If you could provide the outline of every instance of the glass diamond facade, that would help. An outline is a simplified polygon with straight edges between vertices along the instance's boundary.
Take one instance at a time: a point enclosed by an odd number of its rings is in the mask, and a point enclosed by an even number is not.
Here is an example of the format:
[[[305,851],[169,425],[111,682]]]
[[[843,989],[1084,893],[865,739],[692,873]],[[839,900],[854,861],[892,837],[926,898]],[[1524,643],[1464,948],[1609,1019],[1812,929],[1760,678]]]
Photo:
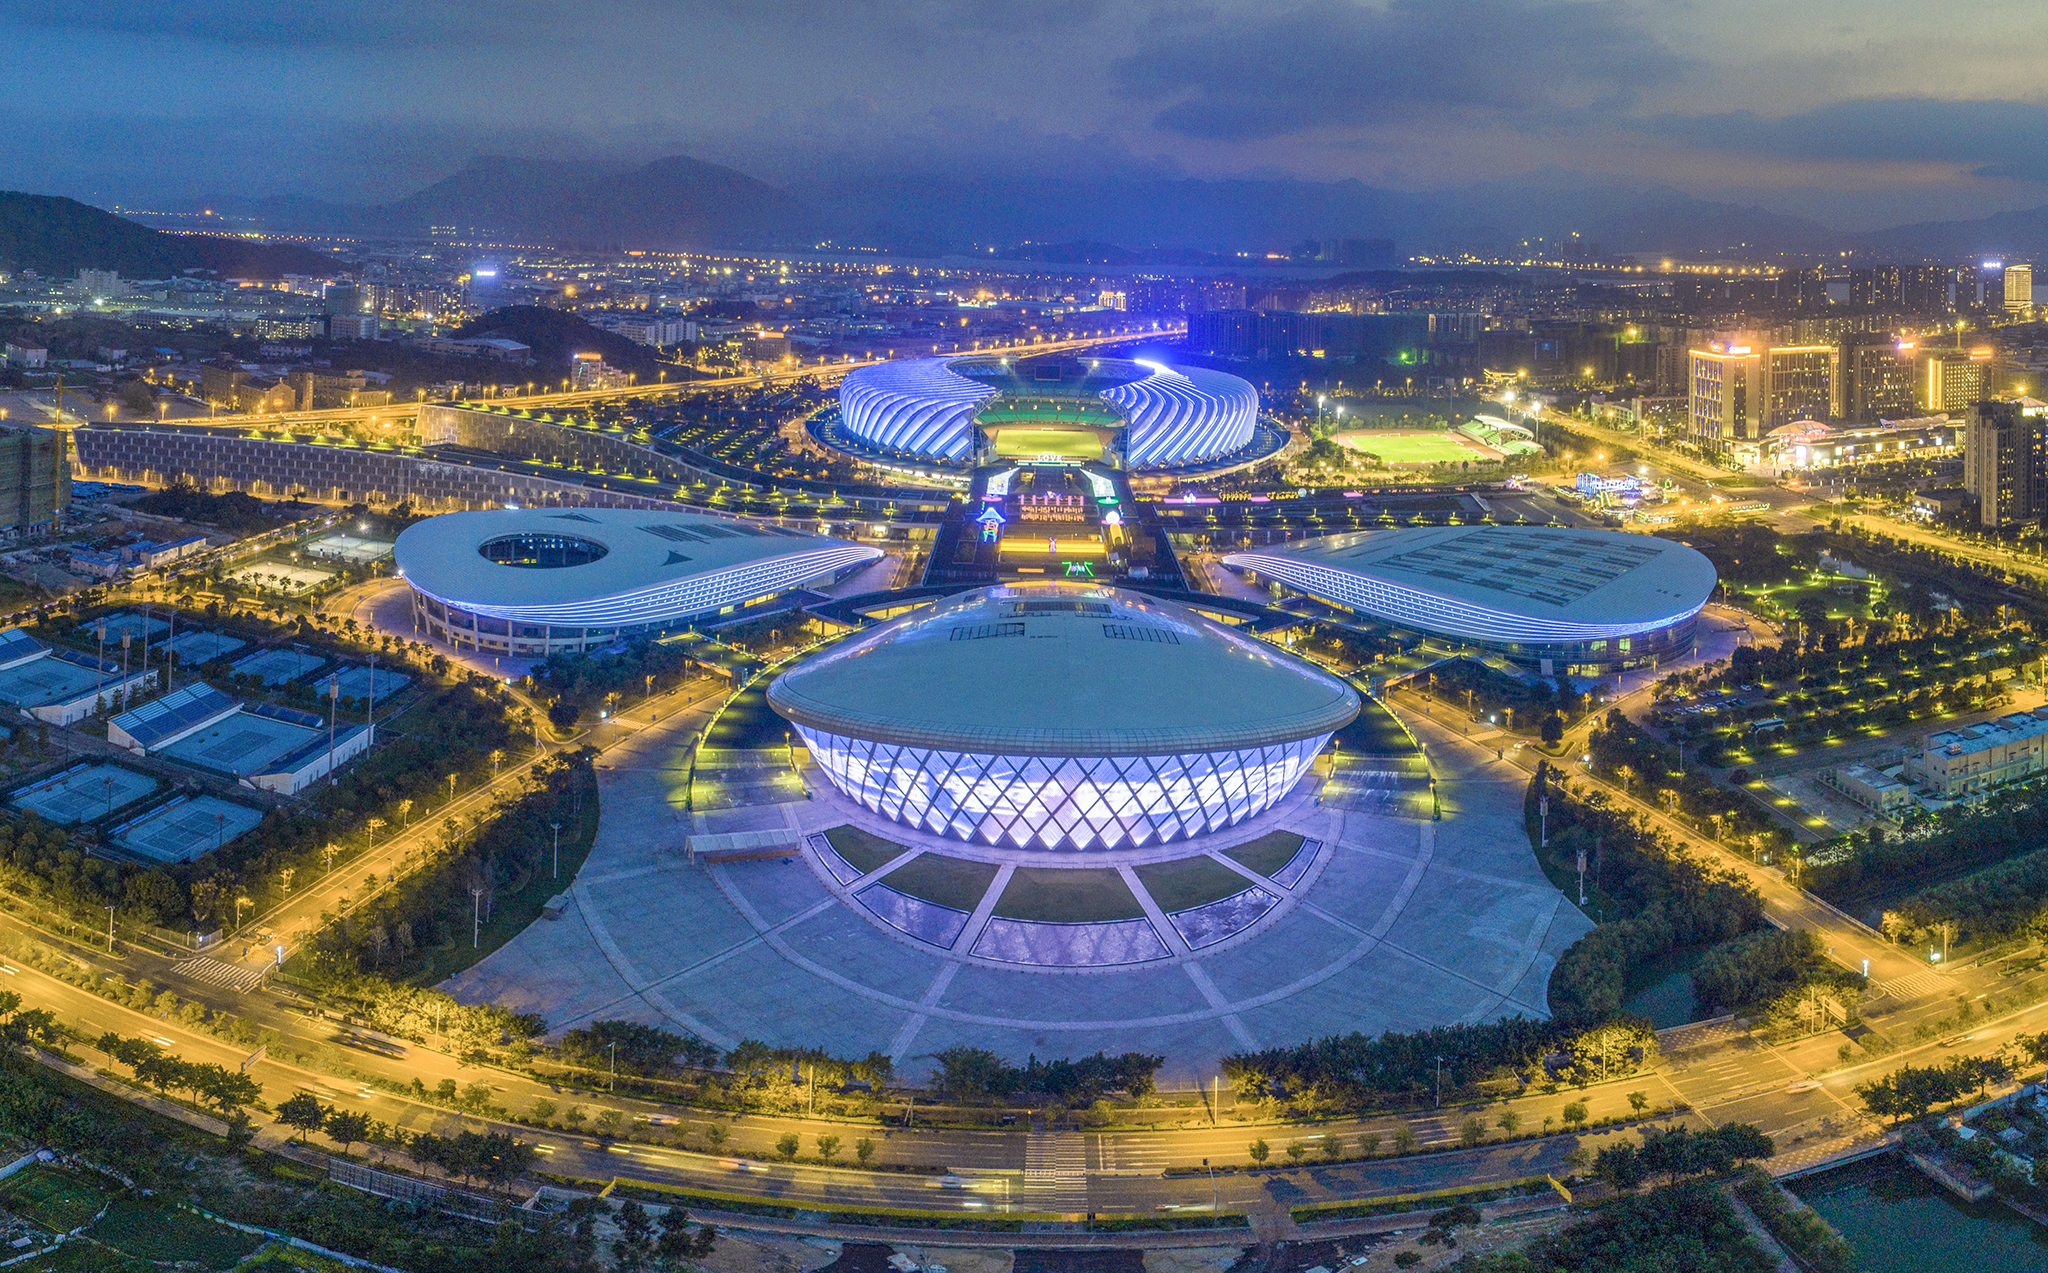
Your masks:
[[[965,841],[1009,847],[1076,850],[1121,848],[1169,841],[1223,829],[1260,813],[1292,789],[1331,735],[1325,734],[1276,745],[1210,753],[1115,757],[1006,756],[950,752],[875,742],[796,725],[812,756],[842,792],[883,817],[927,832]]]

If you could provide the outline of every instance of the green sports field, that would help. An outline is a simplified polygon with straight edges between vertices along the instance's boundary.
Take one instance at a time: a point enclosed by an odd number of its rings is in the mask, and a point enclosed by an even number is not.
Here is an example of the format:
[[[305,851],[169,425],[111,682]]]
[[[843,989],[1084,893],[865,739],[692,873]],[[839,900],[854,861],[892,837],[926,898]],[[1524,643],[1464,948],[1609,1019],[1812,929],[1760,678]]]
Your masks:
[[[1448,434],[1426,430],[1404,431],[1375,431],[1353,430],[1334,434],[1333,439],[1340,444],[1375,455],[1388,464],[1431,464],[1481,460],[1486,458]]]

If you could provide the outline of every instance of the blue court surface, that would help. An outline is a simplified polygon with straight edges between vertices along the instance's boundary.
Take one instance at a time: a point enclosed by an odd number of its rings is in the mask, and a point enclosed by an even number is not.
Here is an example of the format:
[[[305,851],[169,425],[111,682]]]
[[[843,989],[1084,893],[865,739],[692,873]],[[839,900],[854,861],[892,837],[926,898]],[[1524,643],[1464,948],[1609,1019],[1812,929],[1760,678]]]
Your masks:
[[[0,702],[27,707],[88,695],[97,684],[119,683],[119,673],[101,674],[92,669],[51,656],[42,658],[10,668],[0,670]],[[117,657],[109,661],[119,665]]]
[[[34,813],[50,823],[66,827],[81,821],[95,820],[157,790],[156,779],[114,764],[101,763],[77,766],[17,791],[8,799],[13,808]]]
[[[257,825],[263,816],[259,810],[209,795],[188,799],[178,798],[114,829],[110,838],[114,844],[142,858],[162,862],[181,862],[211,851]]]
[[[195,667],[222,657],[245,647],[245,642],[220,633],[198,629],[178,633],[169,643],[170,647],[178,656],[181,665]]]
[[[393,542],[366,538],[345,534],[332,534],[305,544],[304,549],[311,556],[360,564],[378,560],[391,555],[395,546]]]
[[[329,661],[320,655],[300,650],[294,647],[264,650],[241,659],[230,666],[235,673],[260,675],[265,685],[275,687],[321,671],[329,666]]]
[[[316,742],[324,742],[328,732],[244,711],[237,713],[161,749],[158,754],[180,762],[242,777],[261,772],[280,760]]]
[[[94,642],[97,649],[98,630],[104,625],[106,645],[118,655],[119,639],[125,634],[140,640],[143,633],[145,620],[141,614],[133,612],[122,612],[86,622],[78,627],[73,632],[74,638]],[[170,623],[152,616],[147,621],[148,634],[152,642],[168,632]]]
[[[317,690],[324,696],[328,691],[328,683],[339,680],[341,697],[362,699],[370,695],[372,684],[372,669],[366,666],[351,665],[317,682]],[[374,670],[374,696],[381,702],[407,686],[412,677],[380,667]]]

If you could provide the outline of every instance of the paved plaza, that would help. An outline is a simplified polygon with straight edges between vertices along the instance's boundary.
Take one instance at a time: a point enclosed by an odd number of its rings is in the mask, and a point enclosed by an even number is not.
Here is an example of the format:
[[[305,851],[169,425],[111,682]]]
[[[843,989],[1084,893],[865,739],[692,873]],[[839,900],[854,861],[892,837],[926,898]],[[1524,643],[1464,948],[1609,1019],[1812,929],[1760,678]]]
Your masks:
[[[912,849],[931,839],[864,815],[811,777],[812,797],[768,787],[774,801],[685,814],[686,740],[705,725],[705,713],[686,713],[646,730],[607,753],[598,770],[604,810],[596,847],[570,891],[575,902],[559,920],[539,922],[445,987],[467,1002],[493,1000],[544,1016],[554,1032],[610,1017],[638,1020],[689,1032],[727,1049],[745,1038],[822,1047],[843,1055],[882,1051],[920,1078],[932,1054],[960,1044],[991,1048],[1015,1060],[1134,1050],[1164,1055],[1163,1082],[1185,1085],[1214,1074],[1221,1055],[1353,1031],[1372,1033],[1546,1013],[1546,983],[1557,956],[1592,926],[1539,872],[1520,821],[1526,777],[1475,746],[1438,746],[1444,821],[1317,802],[1318,778],[1278,808],[1234,831],[1151,851],[1160,860],[1227,848],[1279,827],[1322,844],[1311,868],[1278,869],[1261,887],[1282,897],[1263,920],[1228,940],[1192,945],[1158,921],[1164,956],[1113,967],[1005,967],[991,895],[967,921],[993,933],[991,944],[960,940],[951,951],[914,938],[850,896],[883,870],[850,881],[802,837],[850,822]],[[684,850],[687,836],[762,830],[793,833],[801,847],[788,857],[692,866]]]

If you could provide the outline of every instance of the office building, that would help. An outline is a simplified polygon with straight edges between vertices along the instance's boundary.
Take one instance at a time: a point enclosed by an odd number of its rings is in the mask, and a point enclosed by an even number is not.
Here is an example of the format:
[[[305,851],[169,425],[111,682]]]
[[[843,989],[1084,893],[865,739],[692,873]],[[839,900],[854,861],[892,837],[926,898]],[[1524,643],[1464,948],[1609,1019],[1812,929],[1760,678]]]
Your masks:
[[[1978,798],[1995,788],[2038,775],[2048,766],[2048,706],[1965,727],[1924,736],[1920,753],[1906,756],[1902,777],[1936,796],[1948,800]]]
[[[1996,527],[2029,521],[2039,517],[2048,505],[2048,463],[2044,463],[2043,420],[2020,401],[1975,403],[1966,430],[1964,444],[1965,486],[1978,502],[1981,526]]]
[[[1989,345],[1966,350],[1952,348],[1921,351],[1919,409],[1928,412],[1964,412],[1987,395],[1987,375],[1994,352]]]
[[[42,527],[52,523],[70,504],[70,478],[64,437],[55,430],[32,427],[0,427],[0,531],[18,531]]]
[[[1918,370],[1915,345],[1878,333],[1857,333],[1843,346],[1842,418],[1862,425],[1884,420],[1901,420],[1915,415],[1918,407]]]
[[[1738,339],[1717,341],[1689,351],[1689,406],[1691,439],[1704,450],[1719,455],[1738,443],[1759,441],[1773,429],[1796,420],[1830,420],[1840,416],[1841,351],[1833,345],[1765,346]]]
[[[2031,264],[2012,264],[2005,267],[2003,278],[2003,306],[2008,313],[2027,314],[2033,308]]]

